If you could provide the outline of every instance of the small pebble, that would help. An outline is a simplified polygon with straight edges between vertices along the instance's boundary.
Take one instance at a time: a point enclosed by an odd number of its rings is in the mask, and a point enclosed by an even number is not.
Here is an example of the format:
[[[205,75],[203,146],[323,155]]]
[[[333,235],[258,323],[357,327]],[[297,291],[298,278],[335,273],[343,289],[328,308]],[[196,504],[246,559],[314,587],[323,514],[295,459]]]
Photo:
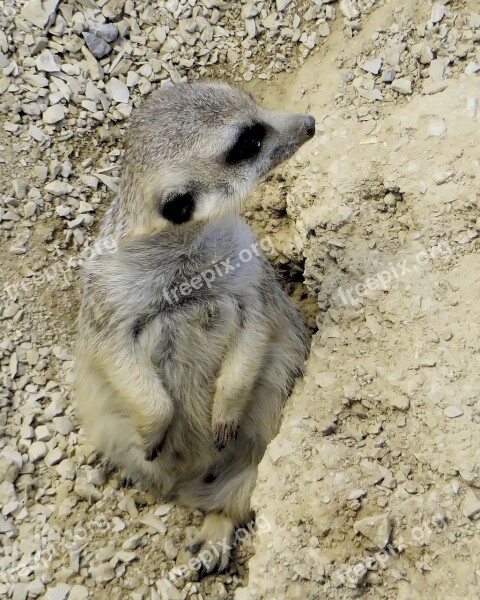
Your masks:
[[[462,409],[458,407],[454,406],[448,406],[444,411],[445,416],[449,417],[450,418],[456,418],[462,416],[464,413]]]

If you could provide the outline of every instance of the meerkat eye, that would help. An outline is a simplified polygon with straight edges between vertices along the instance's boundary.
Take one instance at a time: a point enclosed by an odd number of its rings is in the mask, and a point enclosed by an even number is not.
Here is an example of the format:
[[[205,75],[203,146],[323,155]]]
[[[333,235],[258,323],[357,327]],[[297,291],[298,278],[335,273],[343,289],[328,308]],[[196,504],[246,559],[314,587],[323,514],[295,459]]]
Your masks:
[[[160,211],[162,216],[173,224],[180,224],[188,222],[192,217],[195,207],[195,201],[193,196],[190,192],[186,192],[169,197],[167,201],[161,206]]]
[[[228,152],[225,160],[227,164],[236,164],[242,161],[250,159],[256,156],[260,152],[261,146],[265,136],[265,128],[261,123],[257,123],[245,128],[240,134],[235,143]]]

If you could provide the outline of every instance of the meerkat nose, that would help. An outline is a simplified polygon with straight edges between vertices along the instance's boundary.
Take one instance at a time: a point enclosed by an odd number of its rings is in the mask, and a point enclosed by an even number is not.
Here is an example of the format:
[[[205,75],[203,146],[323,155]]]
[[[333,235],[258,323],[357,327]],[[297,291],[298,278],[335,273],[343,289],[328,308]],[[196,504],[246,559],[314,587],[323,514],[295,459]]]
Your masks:
[[[314,136],[315,132],[315,119],[312,115],[307,115],[304,119],[306,132],[309,137],[310,138]]]

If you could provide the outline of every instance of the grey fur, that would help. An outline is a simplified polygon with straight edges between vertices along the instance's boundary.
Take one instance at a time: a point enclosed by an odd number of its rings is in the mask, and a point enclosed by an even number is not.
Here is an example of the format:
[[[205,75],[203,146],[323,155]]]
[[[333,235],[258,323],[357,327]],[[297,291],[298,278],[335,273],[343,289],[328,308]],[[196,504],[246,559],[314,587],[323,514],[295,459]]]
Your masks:
[[[136,113],[129,128],[122,183],[103,225],[100,241],[114,235],[118,251],[98,254],[87,263],[80,319],[77,364],[78,410],[86,430],[97,448],[132,479],[155,490],[160,495],[210,512],[194,546],[231,539],[235,525],[249,520],[250,497],[256,478],[256,467],[278,427],[282,407],[302,367],[308,347],[307,331],[245,223],[237,216],[243,200],[260,178],[296,151],[312,134],[313,118],[264,110],[247,94],[222,82],[180,84],[157,92]],[[261,121],[267,131],[257,156],[235,165],[227,165],[224,158],[242,127]],[[188,190],[195,200],[192,218],[185,224],[175,225],[160,216],[165,201]],[[219,556],[203,563],[202,572],[226,568],[230,553],[224,549]],[[190,283],[209,270],[217,273],[213,280],[194,287]],[[240,252],[250,248],[251,260],[239,261]],[[189,294],[178,291],[183,282],[189,283]],[[231,265],[226,274],[220,266]]]

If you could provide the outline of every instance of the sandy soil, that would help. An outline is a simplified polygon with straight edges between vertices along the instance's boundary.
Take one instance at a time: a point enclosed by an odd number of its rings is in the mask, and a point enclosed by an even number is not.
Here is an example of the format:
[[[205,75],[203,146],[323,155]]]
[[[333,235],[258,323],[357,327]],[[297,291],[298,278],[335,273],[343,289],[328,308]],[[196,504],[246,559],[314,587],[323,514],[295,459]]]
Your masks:
[[[298,156],[298,165],[286,171],[287,222],[274,234],[284,252],[289,241],[293,253],[304,260],[306,283],[318,301],[317,328],[304,380],[299,383],[287,407],[282,429],[261,465],[254,506],[266,525],[259,532],[255,555],[250,563],[250,592],[254,598],[345,598],[363,596],[374,598],[479,598],[479,544],[478,501],[480,478],[478,386],[479,380],[480,266],[478,234],[480,224],[478,112],[472,110],[480,91],[478,78],[454,74],[445,89],[433,95],[423,94],[421,79],[412,97],[374,104],[364,102],[343,79],[346,69],[382,52],[388,46],[393,23],[411,21],[411,30],[426,22],[431,7],[408,2],[397,14],[389,4],[375,11],[357,38],[345,44],[335,29],[322,52],[311,58],[274,96],[280,105],[288,97],[287,108],[311,111],[321,123],[315,142]],[[267,198],[275,198],[274,184],[267,184]],[[258,194],[256,204],[265,207],[265,198]],[[375,31],[387,33],[372,40]]]

